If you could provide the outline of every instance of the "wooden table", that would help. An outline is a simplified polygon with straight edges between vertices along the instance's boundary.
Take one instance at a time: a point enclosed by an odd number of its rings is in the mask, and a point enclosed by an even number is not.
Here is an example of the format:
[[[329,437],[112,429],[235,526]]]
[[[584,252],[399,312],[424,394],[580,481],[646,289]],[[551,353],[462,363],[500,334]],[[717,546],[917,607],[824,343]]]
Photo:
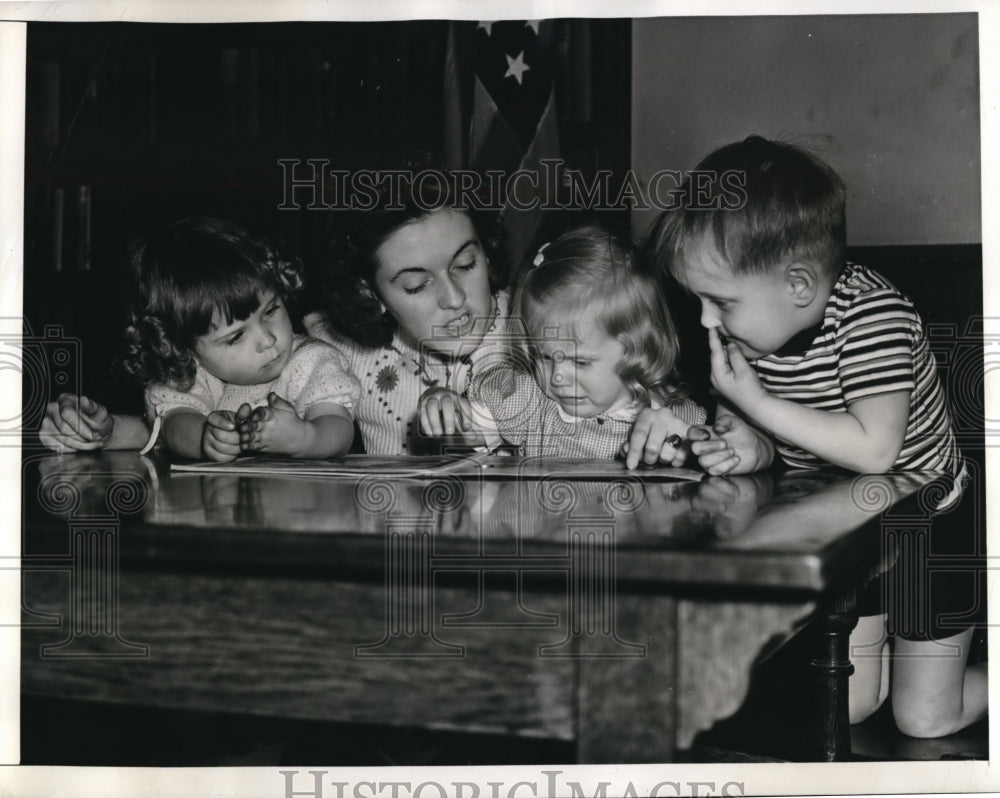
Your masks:
[[[881,552],[880,518],[911,505],[932,478],[921,475],[856,476],[823,472],[771,474],[683,483],[660,481],[654,471],[590,480],[500,478],[397,480],[172,474],[166,461],[125,453],[24,457],[24,585],[21,688],[26,694],[136,705],[575,740],[579,762],[665,762],[689,747],[697,734],[741,707],[754,664],[817,617],[833,619],[827,648],[814,663],[831,687],[817,733],[817,759],[843,755],[846,732],[846,634],[851,628],[835,603],[878,568]]]

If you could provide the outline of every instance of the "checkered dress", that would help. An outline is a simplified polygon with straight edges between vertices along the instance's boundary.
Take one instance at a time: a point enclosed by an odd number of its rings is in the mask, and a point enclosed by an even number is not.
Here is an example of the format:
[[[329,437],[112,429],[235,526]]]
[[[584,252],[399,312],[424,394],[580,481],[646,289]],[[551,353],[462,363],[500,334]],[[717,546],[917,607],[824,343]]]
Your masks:
[[[496,444],[503,442],[516,446],[524,456],[542,455],[602,459],[614,459],[628,439],[635,421],[643,405],[637,402],[591,418],[576,418],[567,416],[556,402],[545,395],[533,377],[508,365],[498,365],[477,375],[469,385],[469,395],[476,421],[487,433],[487,441]],[[705,410],[688,398],[669,406],[678,419],[678,434],[683,434],[689,426],[704,423],[706,416]]]

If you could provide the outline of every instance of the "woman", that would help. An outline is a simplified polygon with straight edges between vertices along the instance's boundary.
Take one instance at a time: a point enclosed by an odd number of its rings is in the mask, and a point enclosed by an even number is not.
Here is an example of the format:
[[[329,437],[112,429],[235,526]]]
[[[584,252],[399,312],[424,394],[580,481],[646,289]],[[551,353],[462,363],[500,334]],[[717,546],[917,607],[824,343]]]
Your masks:
[[[424,195],[419,203],[409,196],[386,196],[377,209],[355,214],[333,238],[329,260],[316,281],[322,287],[322,310],[307,315],[304,322],[309,334],[334,344],[347,358],[363,389],[355,413],[368,454],[404,454],[419,450],[418,401],[424,392],[436,386],[464,394],[471,373],[489,357],[502,356],[509,297],[498,289],[496,219],[459,207],[446,192],[430,203]]]

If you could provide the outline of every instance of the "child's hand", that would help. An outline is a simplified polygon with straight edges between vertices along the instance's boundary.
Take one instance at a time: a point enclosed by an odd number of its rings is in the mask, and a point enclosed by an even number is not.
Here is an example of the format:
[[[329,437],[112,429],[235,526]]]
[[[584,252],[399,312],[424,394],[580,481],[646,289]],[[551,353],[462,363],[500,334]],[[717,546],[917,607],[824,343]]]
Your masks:
[[[308,433],[308,423],[299,417],[293,405],[272,391],[268,396],[268,405],[257,407],[247,416],[243,412],[245,406],[240,408],[238,412],[239,442],[244,450],[250,452],[268,452],[280,454],[293,454],[304,448]]]
[[[234,474],[204,474],[200,480],[201,494],[206,520],[215,524],[231,524],[237,519],[240,505],[240,477]]]
[[[688,427],[668,408],[664,407],[659,409],[645,408],[638,415],[629,440],[621,447],[626,455],[626,467],[633,470],[641,462],[651,465],[659,461],[677,467],[682,466],[687,459],[688,449],[684,442]]]
[[[114,418],[104,406],[84,396],[65,393],[59,396],[57,400],[48,404],[39,433],[40,440],[43,445],[58,452],[74,450],[81,451],[103,448],[110,439],[115,426]]]
[[[768,467],[773,459],[773,449],[763,441],[761,435],[744,420],[734,415],[726,414],[720,416],[712,427],[702,426],[691,427],[688,433],[692,452],[698,459],[699,465],[711,475],[750,473]]]
[[[235,417],[236,424],[238,428],[245,422],[249,420],[252,414],[253,409],[249,403],[243,403],[236,412]]]
[[[769,475],[763,474],[752,476],[736,476],[730,477],[710,476],[698,483],[696,495],[692,501],[692,508],[708,513],[717,536],[721,538],[730,538],[741,534],[747,530],[756,518],[759,508],[769,501],[773,493]]]
[[[711,384],[723,396],[752,417],[753,410],[760,401],[768,396],[753,368],[748,363],[737,345],[732,343],[723,344],[716,328],[708,328],[708,334],[711,364]]]
[[[204,424],[201,443],[202,452],[208,459],[218,462],[228,462],[233,460],[241,453],[240,442],[240,435],[237,425],[235,413],[229,411],[214,411],[208,415]]]
[[[472,419],[473,415],[469,400],[448,388],[429,388],[419,399],[419,414],[421,430],[424,434],[436,437],[461,433],[465,439],[477,439],[479,431]]]

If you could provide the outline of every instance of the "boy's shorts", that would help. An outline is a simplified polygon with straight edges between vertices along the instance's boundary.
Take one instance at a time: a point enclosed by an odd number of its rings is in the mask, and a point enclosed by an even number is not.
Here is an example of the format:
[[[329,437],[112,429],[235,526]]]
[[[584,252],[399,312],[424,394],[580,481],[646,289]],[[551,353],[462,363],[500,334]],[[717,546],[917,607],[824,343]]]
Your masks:
[[[968,628],[986,623],[985,494],[982,479],[966,481],[962,495],[958,502],[925,518],[904,522],[888,519],[883,527],[883,544],[886,548],[884,559],[892,564],[865,587],[858,599],[859,615],[863,617],[884,613],[888,615],[888,635],[910,640],[937,640],[953,636]]]

